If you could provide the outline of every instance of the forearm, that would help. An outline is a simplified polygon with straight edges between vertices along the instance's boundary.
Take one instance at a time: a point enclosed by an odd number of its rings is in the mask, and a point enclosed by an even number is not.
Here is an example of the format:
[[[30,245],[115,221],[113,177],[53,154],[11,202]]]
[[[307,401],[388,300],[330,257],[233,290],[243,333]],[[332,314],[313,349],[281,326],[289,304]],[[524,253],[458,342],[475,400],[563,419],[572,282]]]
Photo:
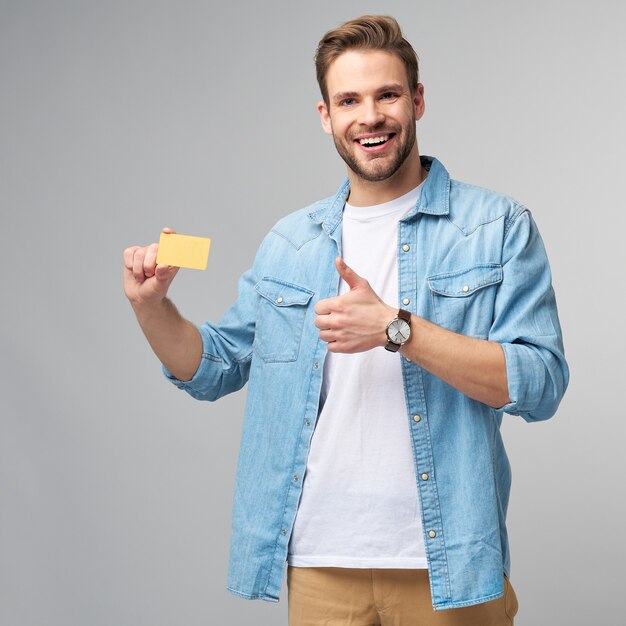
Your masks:
[[[495,408],[503,406],[509,402],[505,355],[500,343],[469,337],[455,333],[414,315],[411,315],[411,338],[400,350],[401,354],[468,396]]]
[[[165,298],[159,303],[154,305],[141,307],[133,304],[133,309],[144,334],[156,355],[165,367],[177,378],[183,381],[190,380],[200,365],[202,350],[202,339],[196,327],[190,322],[182,317],[171,300]]]

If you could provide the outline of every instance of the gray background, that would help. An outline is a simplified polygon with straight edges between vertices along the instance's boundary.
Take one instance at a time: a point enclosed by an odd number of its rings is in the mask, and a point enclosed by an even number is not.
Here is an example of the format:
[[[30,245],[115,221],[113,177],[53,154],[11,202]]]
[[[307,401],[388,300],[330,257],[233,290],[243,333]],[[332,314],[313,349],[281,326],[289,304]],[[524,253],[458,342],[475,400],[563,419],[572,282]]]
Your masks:
[[[623,2],[445,1],[216,3],[133,0],[102,2],[0,1],[0,174],[2,302],[0,332],[0,623],[9,626],[285,624],[287,603],[246,602],[225,592],[231,502],[244,393],[211,404],[196,402],[165,382],[122,293],[122,249],[154,241],[163,226],[214,239],[207,272],[181,271],[171,293],[187,318],[216,320],[235,297],[237,276],[247,268],[263,235],[281,215],[334,192],[345,171],[319,124],[312,54],[321,34],[344,20],[368,12],[395,14],[420,57],[428,111],[417,127],[421,152],[438,156],[455,178],[506,192],[532,208],[550,255],[572,377],[569,391],[555,419],[534,426],[506,415],[503,430],[514,472],[509,522],[513,580],[521,605],[517,625],[617,623],[624,587],[624,406],[618,391],[623,383],[624,219],[621,198],[625,125]]]

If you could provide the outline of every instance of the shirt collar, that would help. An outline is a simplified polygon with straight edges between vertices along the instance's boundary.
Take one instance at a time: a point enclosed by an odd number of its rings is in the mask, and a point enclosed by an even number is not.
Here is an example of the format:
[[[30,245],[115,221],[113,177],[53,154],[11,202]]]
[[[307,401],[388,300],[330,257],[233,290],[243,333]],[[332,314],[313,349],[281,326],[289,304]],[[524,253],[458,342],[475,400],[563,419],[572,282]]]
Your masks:
[[[434,215],[447,215],[449,211],[450,178],[446,169],[435,157],[421,156],[421,164],[429,172],[421,191],[420,196],[414,208],[404,216],[403,221],[407,221],[419,213]],[[309,217],[316,223],[321,223],[324,231],[331,236],[341,221],[344,206],[350,191],[349,179],[345,178],[335,195],[322,207],[309,213]]]

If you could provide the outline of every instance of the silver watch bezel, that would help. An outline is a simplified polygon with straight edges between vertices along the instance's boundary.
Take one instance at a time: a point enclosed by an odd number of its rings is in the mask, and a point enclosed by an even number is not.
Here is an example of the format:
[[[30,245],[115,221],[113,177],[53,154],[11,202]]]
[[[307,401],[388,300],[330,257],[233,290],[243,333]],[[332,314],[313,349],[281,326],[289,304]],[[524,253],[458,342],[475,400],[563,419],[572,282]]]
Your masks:
[[[396,315],[388,324],[386,328],[386,335],[388,342],[398,346],[403,346],[410,338],[411,332],[411,328],[409,323],[405,320]],[[406,334],[406,339],[401,342],[394,341],[389,334],[389,330],[394,323],[401,322],[405,327],[407,332],[402,334]]]

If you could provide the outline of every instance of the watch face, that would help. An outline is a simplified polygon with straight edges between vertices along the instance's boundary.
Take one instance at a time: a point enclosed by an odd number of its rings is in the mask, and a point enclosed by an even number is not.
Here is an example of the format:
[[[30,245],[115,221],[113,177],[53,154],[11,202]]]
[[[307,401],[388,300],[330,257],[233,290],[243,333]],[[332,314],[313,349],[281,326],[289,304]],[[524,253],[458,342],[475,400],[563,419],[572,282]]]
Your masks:
[[[404,320],[400,319],[396,319],[389,324],[387,333],[390,341],[397,344],[402,344],[406,342],[410,335],[410,325]]]

